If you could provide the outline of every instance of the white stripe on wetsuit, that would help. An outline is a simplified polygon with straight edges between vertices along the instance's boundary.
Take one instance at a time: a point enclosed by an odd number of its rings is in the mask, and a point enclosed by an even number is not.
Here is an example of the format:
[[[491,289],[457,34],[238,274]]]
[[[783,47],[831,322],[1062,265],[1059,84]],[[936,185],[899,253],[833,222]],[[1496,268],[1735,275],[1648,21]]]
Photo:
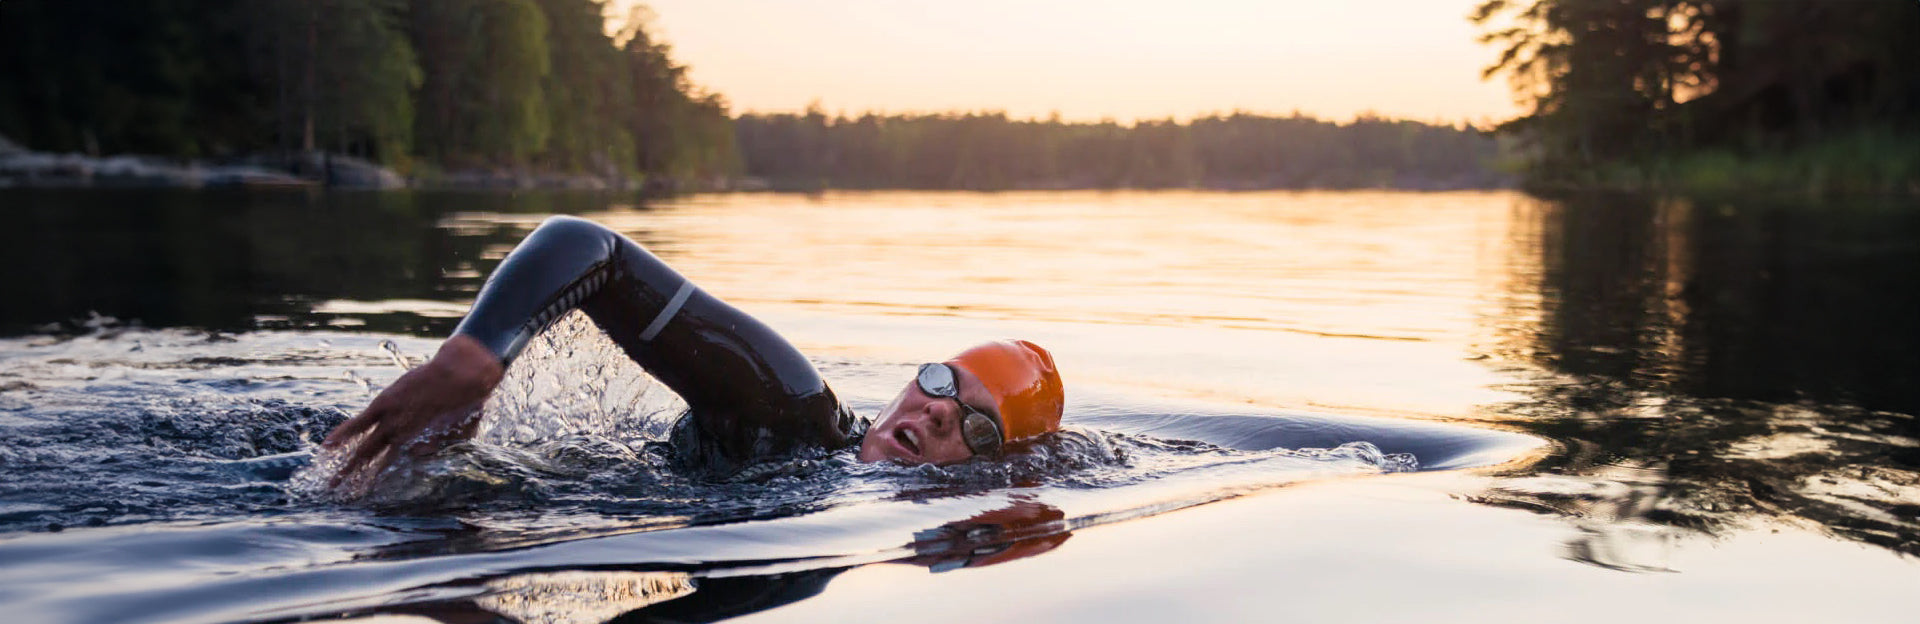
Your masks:
[[[691,281],[684,281],[682,285],[659,314],[645,329],[640,336],[641,340],[650,341],[662,331],[667,323],[680,309],[691,295],[695,288]]]

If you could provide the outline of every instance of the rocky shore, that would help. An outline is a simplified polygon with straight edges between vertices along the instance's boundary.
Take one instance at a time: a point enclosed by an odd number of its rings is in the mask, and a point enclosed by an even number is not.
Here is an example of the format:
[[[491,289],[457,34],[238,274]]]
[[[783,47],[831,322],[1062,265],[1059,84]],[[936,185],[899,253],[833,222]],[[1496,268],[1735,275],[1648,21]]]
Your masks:
[[[74,153],[33,152],[0,136],[0,187],[67,188],[292,188],[315,187],[382,190],[408,188],[495,189],[643,190],[650,187],[637,178],[497,169],[454,169],[409,177],[363,159],[319,152],[280,156],[256,155],[216,161],[182,160],[133,155],[96,156]]]

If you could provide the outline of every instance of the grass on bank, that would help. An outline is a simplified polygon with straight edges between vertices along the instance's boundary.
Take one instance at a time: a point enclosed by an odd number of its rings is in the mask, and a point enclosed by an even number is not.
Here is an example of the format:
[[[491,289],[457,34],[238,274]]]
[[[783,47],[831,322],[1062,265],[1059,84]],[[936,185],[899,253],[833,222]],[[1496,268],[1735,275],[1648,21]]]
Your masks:
[[[1731,193],[1867,194],[1920,196],[1920,135],[1912,132],[1886,132],[1860,131],[1831,138],[1790,150],[1744,151],[1714,148],[1673,153],[1643,160],[1616,161],[1582,169],[1555,170],[1539,167],[1526,173],[1525,187],[1543,190],[1584,190],[1591,189],[1725,194]]]

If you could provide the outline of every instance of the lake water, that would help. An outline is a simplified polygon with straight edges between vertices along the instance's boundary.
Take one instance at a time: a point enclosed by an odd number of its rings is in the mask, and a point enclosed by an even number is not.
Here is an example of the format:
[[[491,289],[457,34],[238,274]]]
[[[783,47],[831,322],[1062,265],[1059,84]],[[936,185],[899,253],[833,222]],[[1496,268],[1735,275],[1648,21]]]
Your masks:
[[[217,621],[334,618],[405,621],[901,620],[1198,621],[1574,620],[1906,621],[1920,583],[1920,288],[1920,213],[1899,202],[1528,196],[1517,193],[1220,193],[1152,192],[738,194],[647,200],[597,194],[0,192],[0,518],[0,600],[19,622]],[[939,470],[843,465],[751,482],[712,483],[650,468],[644,445],[674,414],[675,402],[575,319],[533,348],[490,410],[485,443],[434,469],[435,481],[376,506],[330,503],[285,475],[302,451],[449,332],[491,267],[544,217],[557,212],[593,218],[635,238],[706,289],[768,322],[813,357],[843,399],[871,416],[915,366],[984,339],[1021,336],[1052,348],[1069,386],[1068,437],[1030,465]]]

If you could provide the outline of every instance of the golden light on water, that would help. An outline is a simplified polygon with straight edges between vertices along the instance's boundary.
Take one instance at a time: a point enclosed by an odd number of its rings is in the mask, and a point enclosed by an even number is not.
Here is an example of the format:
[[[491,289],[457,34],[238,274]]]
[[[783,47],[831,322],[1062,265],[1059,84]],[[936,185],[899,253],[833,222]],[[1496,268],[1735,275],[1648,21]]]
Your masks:
[[[672,203],[665,210],[599,216],[613,227],[645,238],[650,231],[666,235],[649,247],[708,289],[743,304],[787,304],[822,310],[1072,322],[1198,325],[1409,341],[1451,341],[1472,331],[1474,316],[1457,305],[1472,298],[1477,260],[1472,241],[1483,225],[1504,226],[1506,211],[1487,194],[1413,195],[1402,193],[1271,193],[1241,194],[1150,192],[1069,194],[835,193],[827,206],[796,195],[714,196]]]
[[[738,111],[798,111],[817,100],[829,111],[924,112],[1002,110],[1017,118],[1044,118],[1056,112],[1068,120],[1181,118],[1237,110],[1284,114],[1293,110],[1340,121],[1365,112],[1424,120],[1477,121],[1506,119],[1517,112],[1502,81],[1480,81],[1479,72],[1498,52],[1474,42],[1477,31],[1465,18],[1478,0],[1381,0],[1343,3],[1222,0],[1170,3],[1139,0],[985,1],[964,3],[784,0],[650,0],[656,33],[670,44],[696,84],[725,95]],[[623,17],[636,0],[619,0],[609,11]]]
[[[1511,193],[1346,193],[1058,192],[1052,193],[832,193],[815,198],[797,195],[716,195],[677,200],[650,208],[587,215],[640,241],[706,290],[767,321],[808,352],[912,363],[1000,335],[1030,338],[1050,347],[1079,381],[1281,406],[1457,416],[1499,398],[1496,374],[1463,356],[1494,338],[1483,320],[1514,285],[1506,272],[1487,265],[1510,260]]]

